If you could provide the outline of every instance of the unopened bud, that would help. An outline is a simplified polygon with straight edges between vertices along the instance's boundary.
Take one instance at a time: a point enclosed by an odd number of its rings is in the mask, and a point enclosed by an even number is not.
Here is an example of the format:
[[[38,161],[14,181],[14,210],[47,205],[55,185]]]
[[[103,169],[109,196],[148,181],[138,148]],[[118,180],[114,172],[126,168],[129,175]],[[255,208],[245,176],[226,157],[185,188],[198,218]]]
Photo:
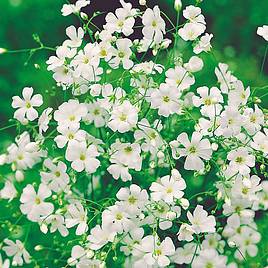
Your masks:
[[[34,247],[35,251],[39,251],[43,249],[43,246],[42,245],[38,245]]]
[[[157,154],[157,156],[160,160],[161,159],[165,157],[165,154],[161,151],[160,150]]]
[[[146,4],[146,0],[139,0],[139,4],[142,6],[145,6]]]
[[[182,3],[181,0],[175,0],[174,5],[175,10],[178,12],[180,11],[182,7]]]
[[[88,15],[86,13],[82,12],[80,12],[80,15],[83,20],[88,20]]]
[[[7,52],[7,49],[3,48],[0,48],[0,54],[3,54]]]
[[[23,171],[17,170],[15,174],[15,177],[18,182],[20,182],[24,180],[24,173],[22,172]]]

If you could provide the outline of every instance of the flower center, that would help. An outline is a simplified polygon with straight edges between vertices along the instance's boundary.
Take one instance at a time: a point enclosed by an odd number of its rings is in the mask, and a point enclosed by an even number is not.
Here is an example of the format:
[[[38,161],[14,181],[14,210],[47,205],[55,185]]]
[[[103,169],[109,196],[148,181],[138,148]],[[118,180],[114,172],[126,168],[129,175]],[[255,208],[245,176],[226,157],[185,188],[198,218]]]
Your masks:
[[[74,136],[71,132],[68,136],[69,141],[70,140],[74,138]]]
[[[154,19],[152,22],[152,27],[156,27],[157,25],[157,23]]]
[[[102,49],[100,53],[102,57],[103,55],[103,57],[107,56],[107,51],[104,49]]]
[[[31,108],[31,103],[29,102],[26,103],[26,107],[27,109]]]
[[[128,199],[128,202],[133,205],[134,204],[135,204],[137,200],[134,196],[130,196]]]
[[[166,192],[168,193],[172,193],[173,191],[173,189],[169,187],[170,188],[167,188]]]
[[[123,217],[121,213],[117,213],[116,216],[117,221],[118,220],[122,220]]]
[[[99,109],[95,109],[93,112],[94,115],[99,115],[100,113]]]
[[[236,163],[240,164],[244,162],[244,161],[243,157],[239,156],[238,156],[235,161]]]
[[[124,151],[128,154],[132,152],[132,148],[130,146],[126,146],[128,147],[124,148]]]
[[[56,177],[60,177],[61,173],[58,171],[56,171],[55,174]]]
[[[158,256],[162,255],[162,253],[161,249],[157,249],[154,251],[154,255],[157,256]]]
[[[83,62],[85,63],[83,64],[88,64],[89,63],[89,59],[87,58],[85,58]]]
[[[124,58],[125,54],[124,52],[120,51],[118,54],[119,58]]]
[[[83,161],[86,159],[86,156],[83,154],[80,155],[80,160]]]
[[[195,146],[191,146],[189,149],[189,153],[191,154],[195,154],[197,152],[197,148]]]
[[[122,113],[119,118],[121,121],[126,121],[127,117],[127,115],[123,113]]]
[[[76,116],[73,115],[69,116],[69,120],[72,121],[76,120],[75,119],[75,117]]]
[[[170,100],[169,96],[163,96],[163,101],[167,103],[170,101]]]
[[[206,99],[204,102],[205,105],[208,106],[212,104],[212,103],[211,99]]]
[[[250,190],[246,187],[245,186],[242,190],[242,193],[246,195],[249,191]]]
[[[41,203],[41,199],[38,197],[36,197],[35,200],[35,204],[39,205]]]
[[[210,262],[208,262],[205,267],[208,268],[213,268],[213,264]]]
[[[118,21],[117,25],[119,26],[117,27],[121,27],[120,28],[124,26],[124,22],[122,21]]]

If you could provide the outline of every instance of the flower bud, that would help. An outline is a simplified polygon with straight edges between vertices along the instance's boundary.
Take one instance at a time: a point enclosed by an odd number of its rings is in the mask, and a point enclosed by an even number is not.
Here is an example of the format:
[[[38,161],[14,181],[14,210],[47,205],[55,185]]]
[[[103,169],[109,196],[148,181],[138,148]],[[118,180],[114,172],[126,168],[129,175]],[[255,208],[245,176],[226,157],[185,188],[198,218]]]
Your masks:
[[[233,241],[228,241],[228,245],[232,248],[236,247],[236,243]]]
[[[88,15],[86,13],[82,12],[80,12],[80,15],[83,20],[88,20]]]
[[[139,0],[139,4],[142,6],[145,6],[146,4],[146,0]]]
[[[43,246],[41,245],[36,245],[34,248],[35,251],[39,251],[43,249]]]
[[[189,205],[190,205],[188,200],[184,198],[181,198],[180,203],[183,209],[186,209],[184,210],[188,209]]]
[[[157,157],[160,159],[164,158],[165,156],[163,152],[161,151],[160,150],[157,154]]]
[[[24,173],[22,172],[23,171],[17,170],[15,174],[15,177],[18,182],[20,182],[24,180]]]
[[[171,221],[175,219],[176,217],[176,213],[172,211],[168,211],[170,212],[167,212],[166,217],[166,219]]]
[[[182,3],[181,0],[175,0],[174,3],[174,8],[178,13],[180,11],[182,7]]]
[[[0,48],[0,54],[3,54],[7,52],[7,49],[3,48]]]

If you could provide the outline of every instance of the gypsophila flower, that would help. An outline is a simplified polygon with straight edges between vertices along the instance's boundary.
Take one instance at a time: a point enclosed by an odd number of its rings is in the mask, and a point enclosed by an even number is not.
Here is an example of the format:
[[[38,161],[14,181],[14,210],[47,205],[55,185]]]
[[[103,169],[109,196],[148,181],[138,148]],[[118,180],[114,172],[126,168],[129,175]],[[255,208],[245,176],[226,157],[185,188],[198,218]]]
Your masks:
[[[22,92],[23,98],[22,100],[19,96],[15,96],[11,99],[13,99],[12,103],[12,107],[17,109],[15,113],[14,114],[14,118],[15,118],[20,121],[23,122],[26,120],[32,121],[34,120],[38,117],[38,113],[34,107],[38,107],[42,105],[43,103],[43,99],[41,95],[39,94],[33,95],[33,88],[29,87],[25,87]]]
[[[12,264],[14,266],[22,266],[25,262],[26,264],[30,263],[30,256],[28,252],[25,248],[23,243],[19,240],[16,240],[16,242],[13,242],[13,241],[9,239],[5,239],[4,242],[6,244],[3,248],[3,250],[9,257],[13,257]]]

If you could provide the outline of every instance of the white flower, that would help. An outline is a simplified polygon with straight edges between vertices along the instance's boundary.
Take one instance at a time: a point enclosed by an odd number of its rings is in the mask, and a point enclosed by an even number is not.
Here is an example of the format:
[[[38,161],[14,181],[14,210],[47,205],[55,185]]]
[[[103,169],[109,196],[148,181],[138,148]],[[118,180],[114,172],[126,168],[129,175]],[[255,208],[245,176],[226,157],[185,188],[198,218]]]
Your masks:
[[[136,171],[140,171],[141,169],[142,164],[141,151],[140,145],[136,143],[132,144],[128,143],[122,143],[117,140],[116,142],[111,145],[111,150],[110,154],[111,154],[110,160],[112,164],[108,167],[107,171],[112,175],[114,179],[119,179],[119,177],[124,181],[131,180],[132,178],[133,177],[129,174],[128,169],[135,169]]]
[[[216,87],[212,87],[210,90],[208,87],[204,86],[202,87],[197,88],[197,92],[200,96],[201,97],[195,96],[194,95],[192,99],[193,101],[193,105],[197,107],[202,106],[200,112],[201,110],[202,115],[210,117],[214,117],[219,114],[222,108],[221,104],[219,103],[223,103],[223,98],[221,94],[221,91]]]
[[[28,132],[23,132],[20,136],[16,138],[16,143],[11,144],[7,149],[8,153],[6,157],[6,163],[12,163],[14,169],[23,170],[27,170],[25,169],[32,168],[36,163],[40,162],[41,158],[42,157],[46,156],[46,152],[41,150],[39,144],[30,141],[30,136]]]
[[[250,173],[250,167],[253,167],[255,164],[255,156],[249,154],[247,148],[241,147],[239,147],[239,148],[228,153],[227,158],[230,162],[229,164],[230,166],[233,170],[238,172],[243,175],[246,175]]]
[[[254,257],[256,256],[258,252],[258,248],[256,244],[260,242],[261,238],[261,237],[260,233],[249,227],[245,226],[241,228],[239,236],[237,236],[236,241],[236,243],[240,251],[237,250],[235,253],[235,257],[240,260],[244,259],[243,258],[241,255],[241,253],[242,253],[244,257],[247,253],[250,257]]]
[[[113,242],[114,239],[116,235],[116,232],[112,231],[111,232],[110,225],[101,224],[103,226],[97,225],[92,229],[91,228],[90,234],[87,238],[90,244],[89,243],[89,248],[93,250],[97,250],[103,247],[103,246],[109,242]]]
[[[196,245],[195,243],[187,243],[183,246],[185,247],[179,247],[177,248],[175,253],[172,257],[172,261],[177,264],[190,264],[195,253],[195,249],[197,255],[199,252],[199,247],[196,251]]]
[[[144,26],[142,30],[142,32],[145,38],[149,40],[154,40],[154,42],[158,44],[159,43],[163,40],[163,34],[165,34],[165,21],[161,18],[159,6],[155,6],[153,9],[147,8],[142,17],[142,22]]]
[[[131,104],[131,103],[127,100],[120,104],[114,106],[112,112],[111,111],[111,116],[109,120],[108,125],[113,131],[118,131],[121,133],[127,132],[137,125],[138,117],[138,109]]]
[[[142,239],[144,235],[144,230],[141,228],[136,228],[132,230],[129,233],[122,241],[123,246],[120,247],[120,250],[123,251],[126,256],[128,256],[132,254],[134,256],[142,257],[142,253],[139,249]]]
[[[257,32],[258,35],[263,37],[267,42],[268,40],[268,25],[263,25],[262,27],[258,27]]]
[[[203,35],[194,47],[193,52],[196,54],[198,54],[202,52],[208,52],[210,51],[212,47],[210,43],[212,38],[213,38],[213,34],[211,34],[205,33],[207,34]]]
[[[194,232],[193,227],[188,224],[185,223],[181,224],[178,234],[178,240],[181,241],[186,241],[188,242],[193,240],[193,236]]]
[[[166,74],[166,83],[171,86],[173,87],[174,86],[178,88],[179,92],[181,92],[186,89],[190,88],[190,86],[194,84],[195,80],[193,76],[190,75],[186,69],[181,66],[176,66],[173,70],[173,68],[168,69],[165,74]]]
[[[190,142],[189,139],[186,133],[182,133],[178,136],[176,141],[171,141],[170,145],[172,149],[172,154],[174,159],[177,159],[181,157],[186,156],[185,165],[184,163],[184,168],[188,170],[201,170],[204,168],[204,164],[202,160],[200,159],[208,160],[210,159],[212,154],[212,150],[211,145],[208,139],[202,139],[202,134],[198,132],[193,132],[192,137]],[[179,145],[183,145],[184,148],[180,148]]]
[[[128,209],[126,210],[131,214],[129,215],[139,214],[140,212],[145,206],[148,202],[148,194],[146,190],[142,190],[139,186],[135,184],[131,184],[129,188],[121,188],[116,195],[116,197],[120,200],[120,204],[121,204]]]
[[[200,23],[186,23],[183,27],[178,30],[178,33],[183,40],[188,41],[193,41],[199,37],[199,36],[205,32],[206,26]]]
[[[33,186],[29,184],[24,188],[21,196],[20,199],[21,204],[20,207],[22,213],[25,214],[30,221],[38,221],[43,218],[44,218],[53,212],[54,208],[53,204],[45,201],[45,198],[46,199],[51,196],[51,191],[45,184],[41,183],[37,192],[37,194]]]
[[[194,73],[192,72],[197,72],[201,70],[202,70],[202,69],[204,65],[203,60],[200,58],[196,56],[192,56],[189,61],[188,63],[184,64],[184,66],[186,69],[188,71]]]
[[[210,233],[214,233],[216,224],[215,217],[211,215],[209,217],[208,214],[203,208],[203,206],[199,205],[197,205],[192,215],[188,210],[187,215],[187,217],[191,224],[191,227],[196,234],[202,233],[206,233],[206,232]]]
[[[66,226],[67,228],[71,228],[75,226],[76,225],[78,225],[76,231],[76,235],[81,235],[87,232],[88,228],[87,221],[87,211],[80,202],[76,202],[67,206],[67,212],[65,215],[65,220]]]
[[[268,130],[266,129],[264,129],[264,132],[266,133],[260,132],[260,131],[255,134],[253,138],[253,142],[251,144],[252,147],[256,150],[262,151],[266,156],[268,153]]]
[[[76,48],[81,46],[84,35],[84,32],[82,28],[80,26],[77,31],[74,26],[69,26],[66,30],[66,35],[71,39],[69,40],[64,41],[63,46],[69,47],[72,48]]]
[[[180,113],[181,109],[180,110],[179,98],[180,94],[179,90],[175,87],[169,86],[168,84],[162,83],[159,88],[159,89],[154,90],[151,94],[151,107],[155,109],[158,109],[158,114],[167,117],[172,114],[176,113]]]
[[[115,69],[118,68],[121,63],[122,63],[124,69],[128,70],[128,69],[132,68],[134,64],[130,57],[132,54],[131,48],[132,44],[132,41],[129,39],[125,38],[123,39],[117,39],[116,44],[116,48],[112,47],[111,50],[113,57],[109,62],[109,65],[113,68]]]
[[[244,111],[243,115],[245,119],[244,127],[250,135],[254,135],[256,132],[260,131],[261,127],[264,123],[264,115],[261,109],[260,110],[256,104],[255,106],[255,111],[251,108],[246,108]]]
[[[99,67],[100,61],[99,52],[99,47],[96,43],[92,44],[93,43],[88,43],[83,49],[79,51],[79,52],[71,62],[71,66],[74,67],[74,76],[79,78],[81,75],[84,79],[95,82],[100,80],[100,76],[103,72],[103,68]]]
[[[167,267],[170,263],[170,259],[167,257],[169,257],[175,253],[175,248],[173,243],[170,237],[166,237],[160,244],[158,237],[152,235],[148,235],[142,239],[140,249],[145,252],[145,254],[143,258],[147,265],[150,266],[157,265],[160,267]]]
[[[250,95],[250,89],[248,86],[245,90],[243,83],[240,81],[238,80],[232,83],[232,90],[229,91],[228,98],[228,104],[231,106],[239,106],[240,104],[245,105],[247,102]]]
[[[67,47],[68,46],[59,46],[56,50],[56,56],[50,56],[48,60],[46,62],[48,65],[47,70],[51,70],[56,71],[55,69],[60,68],[64,68],[64,66],[66,58],[72,58],[74,57],[76,53],[76,49],[72,49]]]
[[[193,262],[192,265],[193,268],[213,267],[221,268],[225,268],[227,267],[226,262],[227,264],[227,258],[228,257],[219,255],[217,251],[214,249],[206,249],[200,251],[199,256],[195,257]]]
[[[263,189],[262,188],[260,184],[260,179],[258,176],[254,175],[249,178],[244,178],[238,177],[235,181],[231,191],[233,199],[234,198],[240,199],[239,198],[247,199],[250,201],[254,201],[258,200],[256,193]]]
[[[17,191],[14,185],[11,181],[7,180],[4,185],[4,186],[0,191],[0,200],[1,198],[4,199],[8,199],[9,201],[9,202],[13,200],[17,195]]]
[[[204,17],[201,13],[201,9],[198,7],[191,5],[189,6],[187,6],[183,11],[183,16],[191,22],[193,23],[197,23],[206,24],[205,22],[205,18]]]
[[[152,190],[151,196],[152,200],[157,201],[161,200],[161,199],[167,203],[173,203],[174,199],[179,199],[183,197],[184,193],[183,191],[186,187],[185,181],[182,178],[178,180],[176,180],[171,176],[167,175],[161,178],[160,179],[160,183],[154,182],[153,182],[150,188],[151,192]]]
[[[87,133],[83,130],[81,130],[79,129],[79,125],[74,125],[69,127],[68,126],[61,124],[57,127],[57,131],[61,134],[54,138],[54,140],[59,148],[63,148],[66,144],[70,145],[68,144],[72,141],[75,141],[82,142],[86,140]]]
[[[138,124],[139,129],[134,132],[134,136],[136,141],[142,141],[141,148],[142,150],[146,152],[150,151],[151,154],[154,155],[158,152],[160,148],[163,144],[163,142],[162,138],[159,133],[161,131],[162,127],[161,123],[159,123],[159,120],[155,120],[155,121],[153,125],[154,126],[158,128],[156,129],[150,125],[147,119],[143,118]]]
[[[40,135],[42,135],[42,133],[47,131],[49,122],[50,122],[51,118],[51,116],[50,115],[53,110],[53,109],[49,107],[50,108],[45,109],[40,116],[38,120],[39,132]]]
[[[74,4],[64,4],[61,10],[63,16],[67,16],[73,13],[75,13],[73,14],[79,13],[80,9],[90,4],[90,1],[88,0],[79,0]]]
[[[62,215],[54,214],[53,215],[49,215],[44,221],[46,225],[51,225],[50,228],[50,232],[53,233],[57,231],[58,230],[63,237],[67,236],[69,233],[69,232],[65,225],[65,220],[63,216]],[[47,227],[45,231],[41,229],[45,234],[47,230]],[[41,227],[42,229],[42,226]]]
[[[241,129],[241,126],[243,122],[243,119],[237,108],[232,106],[227,106],[223,112],[221,113],[219,121],[220,127],[225,137],[236,136],[240,133]]]
[[[66,159],[71,162],[73,162],[71,164],[72,168],[78,172],[82,172],[84,170],[88,173],[90,174],[95,172],[100,165],[100,161],[95,157],[99,156],[99,153],[96,146],[92,144],[87,147],[87,146],[86,142],[78,142],[74,140],[70,142],[66,151]]]
[[[15,96],[11,99],[13,99],[12,103],[12,107],[17,109],[14,114],[14,118],[22,122],[26,119],[30,120],[28,121],[32,121],[34,120],[38,117],[38,113],[34,107],[38,107],[42,105],[43,103],[43,99],[41,95],[39,94],[33,95],[33,88],[29,87],[25,87],[22,92],[23,98],[22,100],[19,96]]]
[[[215,68],[215,73],[219,82],[221,86],[220,87],[223,93],[228,93],[229,90],[233,88],[233,84],[237,82],[239,80],[234,76],[232,75],[231,71],[228,70],[228,65],[223,63],[219,63],[218,67]]]
[[[105,126],[107,121],[108,121],[108,112],[102,107],[101,106],[99,101],[95,101],[97,102],[94,102],[87,104],[88,113],[87,114],[83,119],[87,124],[89,124],[93,122],[96,128],[99,128]]]
[[[53,163],[51,159],[46,159],[44,162],[44,167],[45,167],[49,170],[46,172],[40,172],[41,179],[43,183],[44,183],[53,191],[57,192],[64,191],[66,188],[69,182],[69,176],[66,172],[67,170],[67,166],[61,161],[58,162],[57,165]]]
[[[92,254],[91,250],[86,248],[86,249],[79,245],[74,245],[71,252],[71,256],[67,261],[68,265],[71,266],[76,266],[76,268],[95,267],[100,267],[98,261],[96,260],[91,259],[92,255]]]
[[[14,266],[22,266],[24,263],[29,264],[30,262],[30,256],[28,252],[25,248],[23,243],[19,240],[16,240],[16,242],[12,242],[14,241],[8,239],[4,239],[4,243],[7,244],[2,248],[5,252],[9,257],[13,257],[12,264]]]
[[[71,99],[67,102],[65,102],[58,107],[58,111],[57,109],[54,114],[54,118],[58,123],[59,125],[73,127],[79,126],[79,123],[83,117],[87,115],[87,109],[85,104],[81,103],[78,102],[80,101],[73,99]]]
[[[133,27],[135,23],[135,19],[133,17],[129,17],[129,15],[125,9],[123,8],[118,8],[117,10],[116,8],[115,14],[114,14],[110,12],[107,14],[105,20],[106,20],[106,24],[104,27],[105,30],[106,28],[109,32],[113,33],[116,32],[120,33],[122,32],[125,36],[129,36],[130,35],[134,32]]]
[[[130,216],[125,210],[123,206],[118,204],[119,205],[114,205],[107,208],[102,214],[102,219],[103,223],[109,225],[111,229],[109,230],[122,234],[123,232],[127,232],[131,230],[134,226],[134,223],[130,220]]]

